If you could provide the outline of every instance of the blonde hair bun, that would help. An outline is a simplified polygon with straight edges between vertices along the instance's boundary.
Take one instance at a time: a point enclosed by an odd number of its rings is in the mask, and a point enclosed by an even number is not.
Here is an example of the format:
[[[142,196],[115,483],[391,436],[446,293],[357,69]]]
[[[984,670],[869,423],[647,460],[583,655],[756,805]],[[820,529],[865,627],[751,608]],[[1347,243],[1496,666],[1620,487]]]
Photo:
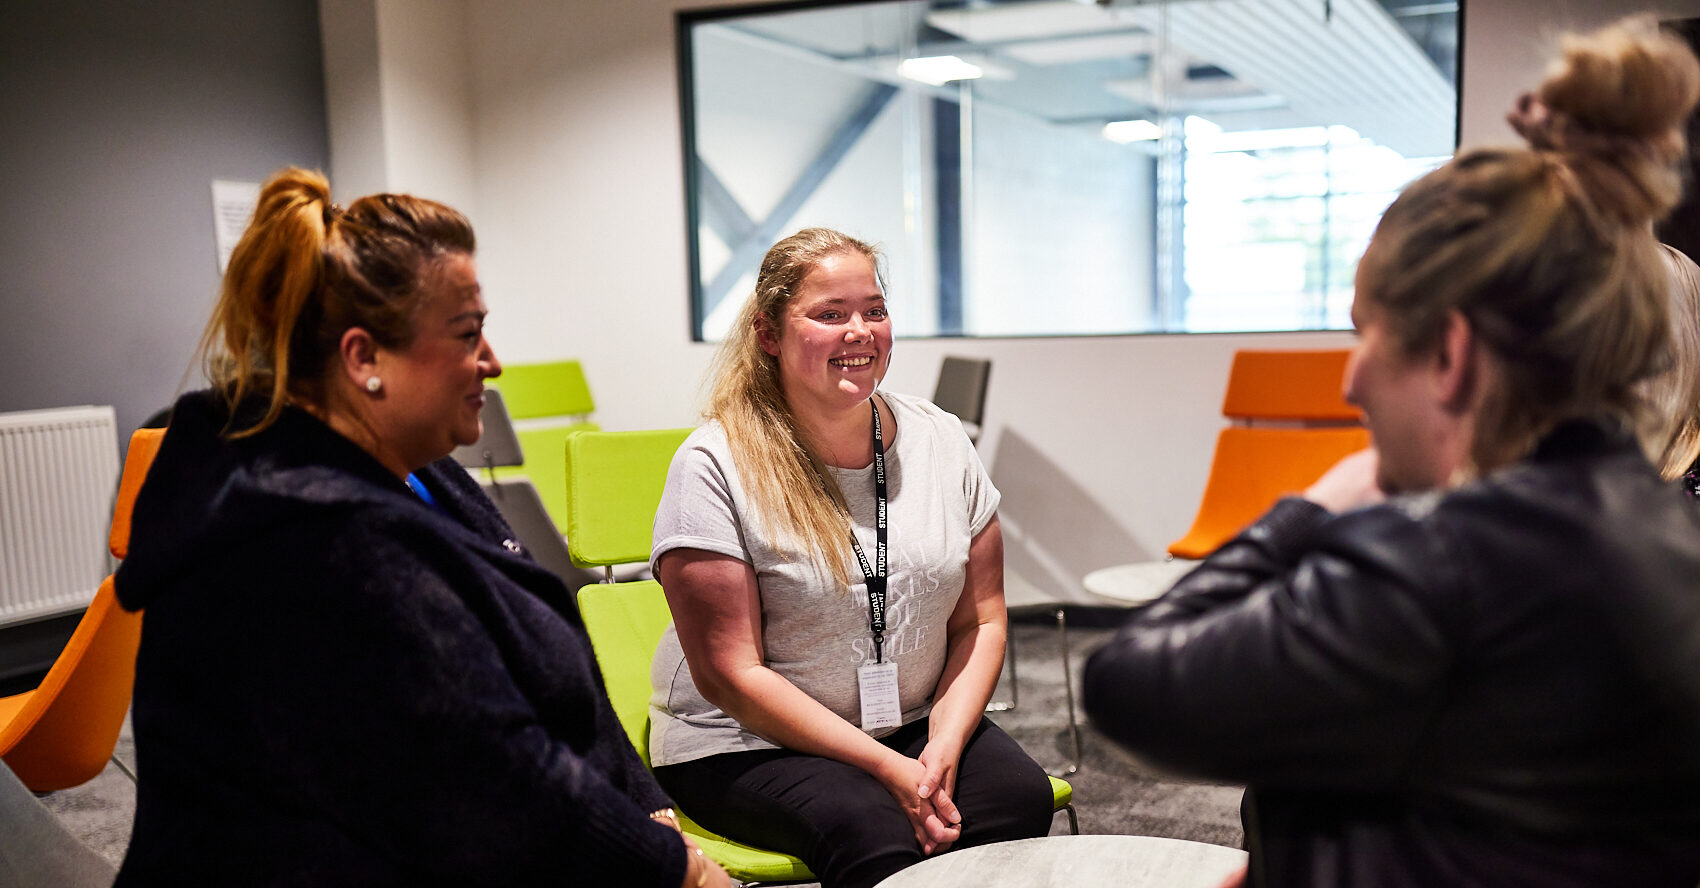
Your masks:
[[[1538,89],[1521,97],[1507,118],[1534,150],[1563,153],[1593,197],[1605,197],[1599,208],[1633,224],[1662,217],[1680,200],[1683,181],[1677,164],[1685,155],[1683,128],[1700,95],[1700,63],[1683,40],[1662,30],[1652,15],[1630,16],[1591,34],[1563,36],[1559,41],[1560,56],[1553,62]]]

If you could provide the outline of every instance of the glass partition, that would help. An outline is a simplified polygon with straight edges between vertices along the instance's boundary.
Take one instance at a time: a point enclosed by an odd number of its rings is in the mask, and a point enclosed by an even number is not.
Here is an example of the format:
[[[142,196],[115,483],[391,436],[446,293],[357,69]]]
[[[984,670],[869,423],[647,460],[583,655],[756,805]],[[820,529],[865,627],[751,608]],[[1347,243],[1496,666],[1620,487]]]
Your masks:
[[[718,340],[747,295],[760,257],[774,241],[804,226],[827,225],[880,244],[888,259],[888,295],[898,333],[905,336],[1030,336],[1346,328],[1355,263],[1382,211],[1405,183],[1448,158],[1456,143],[1458,5],[1394,0],[1168,0],[1088,3],[1071,0],[879,0],[681,12],[679,19],[695,336]]]

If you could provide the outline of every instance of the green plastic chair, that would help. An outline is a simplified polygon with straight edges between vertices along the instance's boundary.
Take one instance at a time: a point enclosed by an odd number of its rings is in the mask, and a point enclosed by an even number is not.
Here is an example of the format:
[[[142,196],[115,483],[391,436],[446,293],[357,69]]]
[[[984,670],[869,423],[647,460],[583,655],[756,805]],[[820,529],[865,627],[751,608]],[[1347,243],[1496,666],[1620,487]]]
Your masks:
[[[672,457],[691,430],[676,429],[659,431],[585,432],[567,438],[565,468],[569,488],[568,549],[576,566],[606,568],[608,580],[583,587],[578,594],[579,607],[613,706],[635,749],[647,766],[651,660],[671,617],[661,586],[653,580],[611,582],[613,566],[648,562],[653,524]],[[714,833],[680,812],[681,827],[733,877],[745,883],[811,881],[815,878],[806,865],[793,856],[740,843]]]
[[[671,460],[692,429],[669,429],[665,430],[609,432],[589,431],[570,436],[565,442],[564,470],[569,498],[567,525],[569,548],[576,566],[613,568],[613,566],[649,562],[654,517],[659,506]]]
[[[598,430],[599,426],[588,418],[596,409],[582,366],[576,359],[542,363],[505,365],[502,375],[489,382],[502,393],[520,445],[528,458],[520,472],[530,479],[558,531],[565,534],[567,528],[568,496],[564,459],[566,439],[577,432]]]
[[[560,417],[588,418],[594,411],[595,406],[581,363],[575,359],[542,363],[504,365],[503,372],[489,383],[503,391],[511,416],[517,420]]]
[[[580,589],[578,603],[616,713],[643,761],[649,763],[648,736],[649,732],[650,666],[654,652],[671,618],[661,586],[653,580],[591,584]],[[679,812],[680,825],[707,854],[741,882],[779,882],[815,880],[807,866],[796,857],[747,845],[716,834],[693,821],[686,812]]]

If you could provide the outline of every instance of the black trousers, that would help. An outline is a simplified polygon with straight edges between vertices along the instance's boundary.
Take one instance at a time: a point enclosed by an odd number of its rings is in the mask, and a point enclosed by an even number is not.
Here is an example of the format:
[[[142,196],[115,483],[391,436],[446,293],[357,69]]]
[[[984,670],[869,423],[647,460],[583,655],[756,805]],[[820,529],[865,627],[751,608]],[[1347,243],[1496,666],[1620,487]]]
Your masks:
[[[692,818],[713,831],[750,844],[792,854],[807,863],[825,888],[865,888],[924,858],[908,819],[882,784],[863,770],[834,760],[781,749],[728,753],[653,769],[657,781]],[[962,833],[954,848],[1047,835],[1051,824],[1052,796],[1047,775],[1007,734],[983,717],[961,753],[953,798],[962,816]],[[879,741],[905,755],[918,758],[928,739],[928,721],[922,718]]]

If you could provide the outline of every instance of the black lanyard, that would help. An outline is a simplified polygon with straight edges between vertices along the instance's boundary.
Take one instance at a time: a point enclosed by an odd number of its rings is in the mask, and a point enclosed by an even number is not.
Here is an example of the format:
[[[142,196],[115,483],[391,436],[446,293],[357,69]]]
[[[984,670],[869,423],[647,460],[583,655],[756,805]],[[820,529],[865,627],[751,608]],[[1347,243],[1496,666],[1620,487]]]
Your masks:
[[[887,499],[886,474],[881,426],[877,404],[870,398],[873,415],[874,472],[876,503],[876,569],[870,569],[867,558],[853,531],[851,535],[852,546],[866,580],[870,609],[870,624],[876,651],[876,663],[881,663],[885,626],[885,608],[887,593]]]

